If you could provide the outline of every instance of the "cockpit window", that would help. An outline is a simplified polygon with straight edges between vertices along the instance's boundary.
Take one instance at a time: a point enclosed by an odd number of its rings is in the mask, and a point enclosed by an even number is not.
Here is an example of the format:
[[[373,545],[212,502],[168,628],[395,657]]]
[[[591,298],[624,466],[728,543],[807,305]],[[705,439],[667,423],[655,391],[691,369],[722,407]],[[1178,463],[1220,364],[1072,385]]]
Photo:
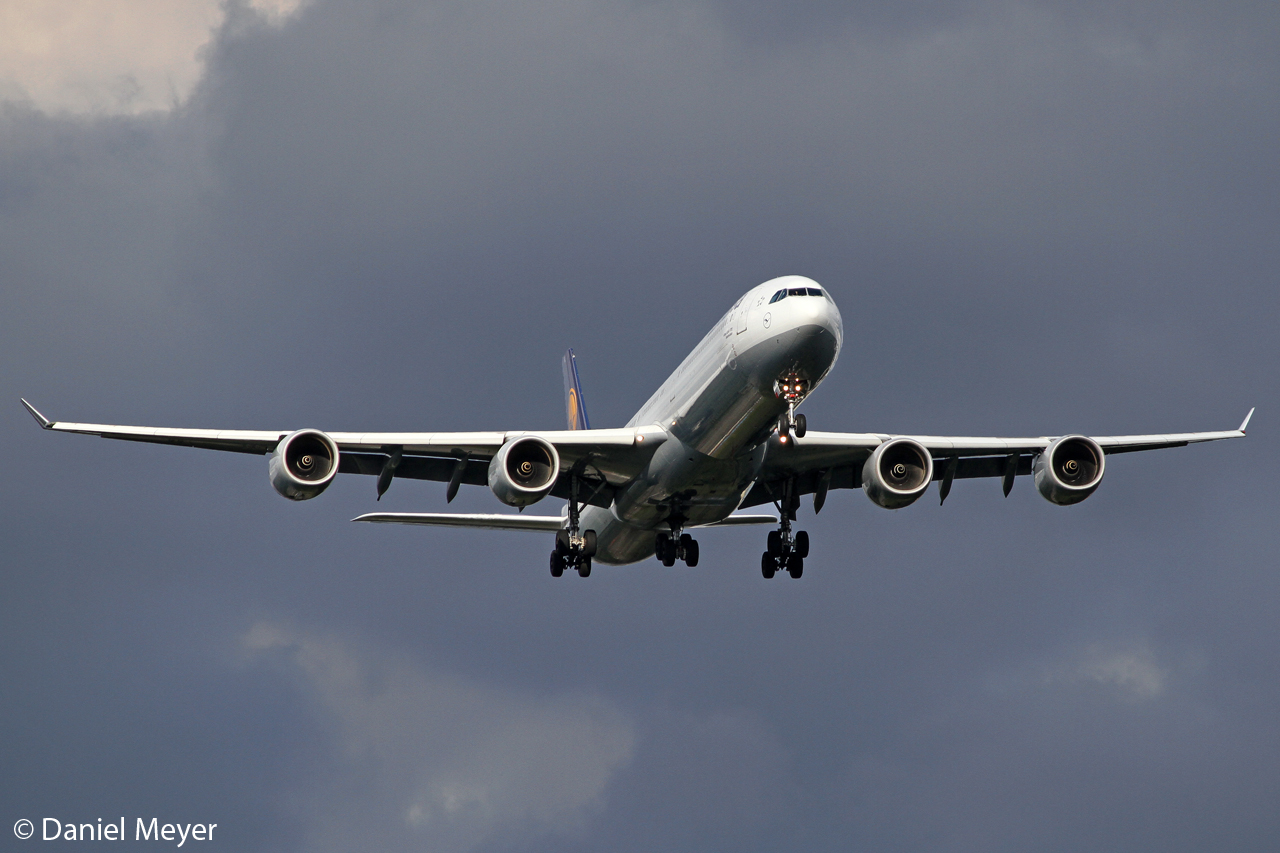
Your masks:
[[[813,288],[797,287],[777,291],[769,300],[769,304],[775,303],[790,296],[802,296],[825,297],[830,300],[830,297],[818,288]]]

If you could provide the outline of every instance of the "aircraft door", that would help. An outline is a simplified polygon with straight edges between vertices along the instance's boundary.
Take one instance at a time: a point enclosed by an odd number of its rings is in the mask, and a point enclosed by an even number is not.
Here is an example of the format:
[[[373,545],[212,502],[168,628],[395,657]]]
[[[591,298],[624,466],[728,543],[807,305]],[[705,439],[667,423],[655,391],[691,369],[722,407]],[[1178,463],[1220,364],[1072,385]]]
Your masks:
[[[736,312],[736,333],[740,334],[746,331],[747,327],[747,319],[750,305],[749,300],[745,299],[741,300]]]

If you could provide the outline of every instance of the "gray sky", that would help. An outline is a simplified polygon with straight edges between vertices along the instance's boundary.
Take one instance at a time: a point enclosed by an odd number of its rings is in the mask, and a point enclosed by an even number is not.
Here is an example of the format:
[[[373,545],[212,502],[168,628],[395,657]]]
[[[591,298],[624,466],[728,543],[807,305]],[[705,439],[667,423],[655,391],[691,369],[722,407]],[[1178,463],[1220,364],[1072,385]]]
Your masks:
[[[1280,15],[1272,4],[966,2],[940,4],[659,2],[316,2],[191,4],[189,19],[131,31],[172,50],[82,49],[64,32],[62,51],[0,65],[0,425],[12,454],[0,491],[3,833],[18,819],[216,821],[221,849],[498,851],[863,849],[952,851],[1273,849],[1280,834],[1280,637],[1277,632],[1276,270],[1280,268]],[[993,482],[961,482],[941,509],[934,495],[891,513],[848,491],[800,517],[815,542],[802,581],[760,579],[761,532],[707,531],[699,568],[600,567],[589,580],[548,577],[543,536],[352,526],[359,511],[444,509],[443,485],[398,481],[376,506],[371,478],[344,477],[317,500],[293,505],[271,491],[262,458],[41,434],[16,401],[24,395],[53,419],[238,428],[408,429],[557,428],[564,421],[558,357],[574,346],[594,426],[621,425],[744,289],[789,272],[813,276],[832,292],[846,320],[844,357],[805,409],[815,429],[998,434],[1120,433],[1232,428],[1252,405],[1260,408],[1246,441],[1114,458],[1098,494],[1076,508],[1051,507],[1022,479],[1006,501]],[[473,489],[452,506],[491,512],[493,496]]]

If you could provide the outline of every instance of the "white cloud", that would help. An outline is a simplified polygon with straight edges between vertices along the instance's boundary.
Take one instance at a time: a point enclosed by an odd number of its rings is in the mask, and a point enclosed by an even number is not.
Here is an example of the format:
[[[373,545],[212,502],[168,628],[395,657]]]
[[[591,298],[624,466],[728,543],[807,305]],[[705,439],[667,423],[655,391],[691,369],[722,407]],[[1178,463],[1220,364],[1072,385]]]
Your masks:
[[[1158,698],[1166,691],[1172,673],[1170,668],[1159,663],[1147,643],[1138,643],[1124,646],[1109,646],[1102,644],[1093,644],[1046,670],[1042,682],[1047,685],[1060,684],[1089,685],[1103,688],[1128,701],[1148,700]]]
[[[204,71],[201,50],[224,19],[227,5],[220,0],[0,0],[0,100],[26,102],[43,111],[82,114],[132,114],[173,108],[191,93]],[[250,0],[244,5],[257,12],[265,22],[279,24],[300,8],[304,0]]]
[[[270,656],[302,675],[334,727],[341,765],[325,775],[326,787],[304,794],[299,806],[311,834],[306,849],[377,849],[417,842],[434,851],[463,851],[504,832],[574,832],[600,801],[611,779],[633,756],[636,737],[632,720],[607,701],[588,695],[533,696],[478,683],[351,649],[336,640],[314,637],[262,622],[243,637],[244,648],[256,657]]]

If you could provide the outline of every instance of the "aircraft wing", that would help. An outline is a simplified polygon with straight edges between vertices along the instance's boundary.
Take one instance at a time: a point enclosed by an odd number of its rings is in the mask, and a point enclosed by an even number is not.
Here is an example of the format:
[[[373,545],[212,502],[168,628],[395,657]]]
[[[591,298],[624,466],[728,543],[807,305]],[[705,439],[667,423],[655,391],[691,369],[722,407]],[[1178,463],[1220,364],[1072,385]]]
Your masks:
[[[845,433],[810,431],[802,438],[788,438],[784,444],[777,435],[771,437],[765,463],[757,486],[749,493],[742,506],[747,507],[775,501],[782,493],[781,484],[789,478],[795,477],[797,494],[809,494],[832,488],[860,488],[862,466],[875,449],[893,438],[910,438],[926,447],[934,459],[934,480],[946,478],[948,468],[955,464],[950,479],[1017,476],[1031,474],[1034,458],[1056,440],[1057,436],[1018,438]],[[1244,437],[1253,412],[1252,408],[1238,429],[1222,431],[1120,436],[1091,436],[1107,455],[1181,446],[1196,443]]]
[[[487,485],[487,463],[506,442],[525,435],[535,435],[553,444],[561,458],[561,480],[550,494],[568,499],[568,470],[579,462],[586,463],[585,479],[595,478],[602,488],[583,496],[588,502],[606,507],[612,502],[612,487],[631,480],[642,471],[653,451],[668,435],[658,426],[630,428],[583,430],[461,432],[325,432],[339,446],[339,473],[379,475],[393,452],[403,454],[394,470],[394,477],[450,482],[462,457],[477,464],[466,464],[460,483]],[[281,440],[296,430],[230,430],[174,428],[63,422],[49,420],[24,399],[22,403],[44,430],[91,435],[107,438],[263,455],[272,453]]]

